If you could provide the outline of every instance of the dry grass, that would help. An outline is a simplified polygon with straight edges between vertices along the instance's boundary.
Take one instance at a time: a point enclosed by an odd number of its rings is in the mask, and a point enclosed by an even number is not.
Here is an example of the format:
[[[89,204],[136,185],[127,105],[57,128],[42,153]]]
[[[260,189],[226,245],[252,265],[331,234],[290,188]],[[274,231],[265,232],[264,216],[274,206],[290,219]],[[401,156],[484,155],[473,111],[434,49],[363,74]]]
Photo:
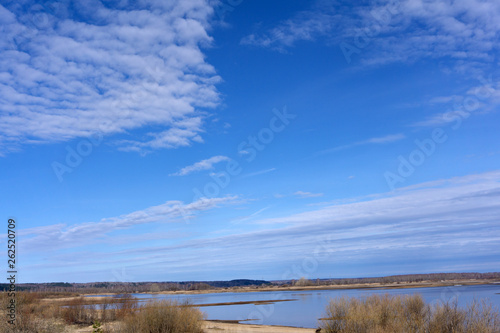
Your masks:
[[[325,320],[321,320],[320,327],[327,333],[394,333],[398,332],[419,333],[495,333],[500,332],[500,317],[497,311],[489,304],[485,302],[478,303],[474,302],[464,309],[460,308],[456,302],[452,303],[439,304],[433,307],[425,303],[420,295],[404,296],[393,296],[387,295],[373,295],[363,299],[342,297],[332,300],[327,307]]]
[[[16,292],[16,324],[15,328],[7,323],[5,319],[0,322],[0,333],[15,332],[46,333],[54,333],[63,332],[68,325],[74,325],[87,326],[91,325],[97,321],[103,322],[109,322],[123,319],[134,314],[138,307],[138,300],[128,295],[122,295],[122,298],[107,298],[96,300],[83,297],[77,297],[56,302],[49,302],[45,301],[48,295],[46,293],[26,292]],[[0,302],[2,310],[7,308],[9,299],[6,293],[0,293]],[[3,318],[6,314],[1,310]]]
[[[49,291],[46,291],[42,292],[36,292],[39,294],[43,296],[43,298],[50,299],[54,299],[68,297],[77,297],[81,294],[73,292],[57,292]]]
[[[196,308],[188,306],[187,304],[180,304],[176,302],[163,300],[159,301],[150,301],[132,316],[125,318],[123,326],[119,332],[128,333],[146,332],[153,333],[203,333],[202,325],[203,315],[201,311]]]
[[[0,325],[0,333],[23,332],[32,333],[36,332],[41,333],[56,333],[64,331],[64,326],[61,321],[56,318],[60,315],[60,310],[58,306],[42,305],[40,301],[43,296],[39,293],[16,292],[16,323],[15,328],[6,322],[6,316],[2,315],[3,319]],[[7,308],[9,299],[6,293],[1,293],[1,304],[2,310]]]
[[[115,319],[123,320],[125,318],[136,313],[139,307],[138,300],[130,295],[129,294],[125,294],[114,300],[114,304],[115,311],[114,313]]]
[[[90,325],[97,321],[103,322],[103,323],[117,320],[121,320],[135,313],[139,307],[137,299],[132,297],[131,295],[126,294],[116,298],[108,297],[97,300],[90,299],[82,297],[75,298],[66,303],[62,310],[62,317],[67,324]]]
[[[46,295],[38,293],[17,292],[16,297],[16,323],[15,327],[7,324],[6,320],[2,320],[0,327],[0,333],[60,333],[72,325],[78,325],[87,327],[99,321],[107,324],[101,326],[101,332],[138,333],[142,332],[157,333],[203,333],[202,326],[203,314],[198,309],[185,304],[180,304],[168,301],[148,302],[144,307],[139,307],[138,300],[128,295],[122,295],[118,298],[91,299],[83,297],[77,297],[59,302],[42,302]],[[0,293],[1,308],[6,310],[9,299],[5,293]],[[116,320],[122,321],[120,325]]]
[[[63,302],[42,302],[46,295],[39,293],[17,292],[16,296],[17,316],[16,330],[11,329],[4,319],[0,326],[0,333],[28,332],[51,333],[64,332],[69,323],[88,326],[96,321],[105,322],[104,332],[129,333],[143,332],[156,333],[202,333],[203,315],[200,310],[188,304],[181,304],[169,301],[151,301],[139,308],[137,300],[129,295],[124,295],[120,298],[89,299],[81,297]],[[373,295],[363,299],[342,297],[331,301],[327,308],[327,319],[321,321],[322,333],[394,333],[398,332],[421,333],[500,333],[500,316],[497,310],[486,302],[475,302],[462,309],[456,302],[431,306],[425,303],[420,295],[407,296]],[[0,293],[1,313],[4,318],[8,300],[6,293]]]
[[[99,319],[99,313],[95,304],[86,304],[86,300],[82,297],[81,297],[70,300],[62,309],[62,317],[67,324],[88,325],[92,324]]]

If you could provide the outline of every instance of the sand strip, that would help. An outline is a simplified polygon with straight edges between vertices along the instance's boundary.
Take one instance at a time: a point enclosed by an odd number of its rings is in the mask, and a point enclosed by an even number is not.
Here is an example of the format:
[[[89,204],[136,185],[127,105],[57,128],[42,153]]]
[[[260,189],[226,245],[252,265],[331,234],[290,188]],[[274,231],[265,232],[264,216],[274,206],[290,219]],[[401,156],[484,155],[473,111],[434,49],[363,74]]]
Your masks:
[[[204,321],[203,328],[206,333],[271,333],[315,333],[317,329],[305,328],[301,328],[282,326],[259,325],[249,324],[241,324],[222,322]]]

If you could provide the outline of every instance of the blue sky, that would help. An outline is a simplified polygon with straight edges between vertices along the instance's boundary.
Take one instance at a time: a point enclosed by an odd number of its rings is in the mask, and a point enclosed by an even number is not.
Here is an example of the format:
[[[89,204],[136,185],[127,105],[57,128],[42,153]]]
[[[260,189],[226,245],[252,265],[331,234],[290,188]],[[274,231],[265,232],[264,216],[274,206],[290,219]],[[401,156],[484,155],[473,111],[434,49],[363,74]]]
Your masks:
[[[0,151],[1,209],[4,220],[13,217],[17,220],[19,275],[21,282],[40,282],[224,280],[239,278],[282,279],[373,276],[412,273],[498,270],[500,254],[500,97],[499,70],[500,4],[494,0],[428,1],[416,0],[386,1],[210,1],[206,0],[160,1],[73,1],[67,2],[2,1],[0,8]]]

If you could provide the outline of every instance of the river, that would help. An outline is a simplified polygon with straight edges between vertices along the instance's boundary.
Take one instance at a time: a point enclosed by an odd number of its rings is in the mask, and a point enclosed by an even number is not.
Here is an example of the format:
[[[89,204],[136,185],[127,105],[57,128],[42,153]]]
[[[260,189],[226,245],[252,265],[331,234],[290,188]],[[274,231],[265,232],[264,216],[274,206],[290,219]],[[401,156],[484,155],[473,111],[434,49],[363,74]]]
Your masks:
[[[140,299],[148,298],[177,300],[182,302],[187,300],[193,304],[200,305],[200,309],[205,312],[208,320],[238,320],[253,324],[277,325],[312,328],[318,327],[318,319],[323,317],[326,306],[330,299],[342,296],[357,297],[363,297],[373,294],[407,295],[416,293],[421,294],[425,301],[431,304],[457,300],[459,305],[463,306],[475,300],[488,299],[495,307],[500,308],[500,284],[486,285],[440,287],[393,289],[353,289],[337,290],[281,291],[235,293],[192,294],[184,295],[140,294],[132,295]],[[235,302],[267,301],[265,300],[293,300],[264,304],[244,304],[213,306],[203,306],[203,304]]]

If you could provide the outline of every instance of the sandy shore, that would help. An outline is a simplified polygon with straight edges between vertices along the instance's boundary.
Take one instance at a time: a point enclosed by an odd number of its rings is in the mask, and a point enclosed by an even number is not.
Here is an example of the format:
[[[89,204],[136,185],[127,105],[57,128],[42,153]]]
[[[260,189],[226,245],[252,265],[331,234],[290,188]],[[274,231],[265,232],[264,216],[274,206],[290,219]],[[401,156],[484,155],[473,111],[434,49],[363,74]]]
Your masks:
[[[287,291],[332,290],[353,289],[392,289],[415,288],[444,287],[458,285],[480,285],[496,283],[500,283],[498,280],[448,280],[444,282],[425,281],[413,283],[395,283],[389,284],[373,283],[342,285],[300,286],[281,287],[277,286],[271,287],[242,287],[222,289],[216,289],[181,291],[166,291],[147,293],[144,294],[201,294],[214,293],[263,292],[276,291],[274,292]]]
[[[389,289],[417,288],[440,287],[445,287],[459,285],[475,285],[496,284],[500,284],[500,280],[448,280],[444,282],[425,281],[410,283],[392,283],[390,284],[376,283],[352,284],[348,285],[332,285],[310,286],[296,286],[282,287],[278,286],[266,287],[244,287],[226,288],[199,290],[187,290],[172,291],[150,292],[136,292],[139,294],[170,294],[174,295],[185,294],[197,294],[220,293],[235,293],[258,292],[267,292],[272,291],[276,292],[285,291],[307,291],[355,289]],[[80,296],[86,296],[92,299],[102,299],[107,296],[113,296],[118,293],[99,293],[100,296],[95,296],[96,294],[85,293]],[[65,298],[67,299],[71,299],[75,297]],[[47,300],[53,300],[53,298]],[[59,299],[63,298],[55,298]]]
[[[317,329],[297,328],[293,327],[277,326],[257,325],[247,324],[243,324],[225,323],[206,321],[203,326],[205,333],[234,333],[238,332],[245,333],[243,332],[250,333],[315,333]]]
[[[219,322],[205,321],[203,324],[203,329],[205,333],[315,333],[317,329],[295,328],[296,327],[277,326],[257,325],[247,324],[225,323]],[[66,332],[69,333],[92,333],[92,326],[84,327],[68,326]],[[111,328],[116,327],[116,323],[104,324],[104,328]]]

